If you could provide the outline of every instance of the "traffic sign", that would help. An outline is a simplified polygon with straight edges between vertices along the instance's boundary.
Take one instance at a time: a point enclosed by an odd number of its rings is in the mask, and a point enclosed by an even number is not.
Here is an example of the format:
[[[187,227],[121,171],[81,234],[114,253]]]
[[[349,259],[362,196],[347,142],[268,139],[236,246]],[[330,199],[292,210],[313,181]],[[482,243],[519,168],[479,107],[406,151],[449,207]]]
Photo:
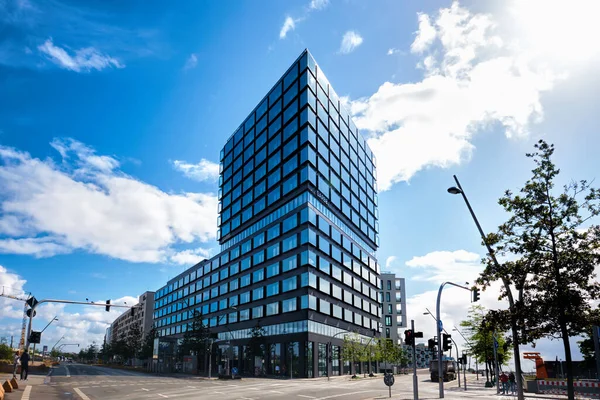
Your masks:
[[[441,318],[438,322],[438,329],[440,332],[443,331],[443,324]]]
[[[384,382],[386,386],[391,387],[394,383],[394,381],[395,379],[393,374],[386,374],[384,377]]]
[[[232,369],[232,373],[233,375],[237,375],[238,373],[238,369],[237,367],[233,367]]]

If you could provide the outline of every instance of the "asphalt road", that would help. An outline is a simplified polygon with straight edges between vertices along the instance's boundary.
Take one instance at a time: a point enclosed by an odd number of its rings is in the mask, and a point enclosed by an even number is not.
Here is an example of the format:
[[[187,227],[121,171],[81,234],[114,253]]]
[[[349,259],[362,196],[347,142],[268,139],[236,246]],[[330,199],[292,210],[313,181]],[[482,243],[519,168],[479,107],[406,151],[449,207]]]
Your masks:
[[[210,380],[196,377],[179,378],[173,377],[163,377],[114,369],[78,364],[65,364],[54,368],[44,384],[33,384],[29,400],[161,400],[165,399],[240,400],[350,400],[383,399],[389,398],[388,389],[384,384],[382,375],[372,379],[349,380],[349,377],[334,377],[328,382],[326,378],[293,380],[246,378],[241,380],[229,381]],[[483,391],[475,389],[465,392],[458,389],[456,381],[446,384],[446,399],[469,398],[474,399],[497,398],[491,390]],[[413,399],[412,382],[412,375],[395,376],[395,383],[392,389],[392,399]],[[438,385],[430,382],[426,373],[419,377],[419,399],[433,399],[438,397]],[[8,400],[23,399],[20,394],[14,393]]]

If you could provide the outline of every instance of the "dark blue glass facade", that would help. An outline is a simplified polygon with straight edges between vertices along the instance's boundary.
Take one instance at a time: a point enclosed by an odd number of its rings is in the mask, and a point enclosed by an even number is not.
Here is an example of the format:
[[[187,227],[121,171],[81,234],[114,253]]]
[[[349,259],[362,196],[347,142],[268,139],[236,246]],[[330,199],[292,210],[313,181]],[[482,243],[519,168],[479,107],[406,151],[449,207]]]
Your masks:
[[[378,299],[380,281],[376,253],[378,242],[376,167],[374,155],[342,106],[335,92],[309,52],[305,51],[295,62],[227,141],[221,153],[220,165],[218,237],[222,252],[209,260],[205,260],[174,279],[155,294],[155,323],[161,337],[182,337],[195,309],[202,314],[204,324],[224,340],[234,340],[239,356],[236,364],[241,371],[251,372],[256,360],[245,360],[243,353],[252,328],[258,324],[266,330],[269,346],[274,352],[265,352],[265,374],[277,375],[287,368],[293,375],[310,377],[342,372],[340,358],[327,363],[322,346],[333,340],[333,348],[324,350],[338,357],[342,335],[334,336],[345,331],[358,332],[366,341],[380,330],[381,311]]]

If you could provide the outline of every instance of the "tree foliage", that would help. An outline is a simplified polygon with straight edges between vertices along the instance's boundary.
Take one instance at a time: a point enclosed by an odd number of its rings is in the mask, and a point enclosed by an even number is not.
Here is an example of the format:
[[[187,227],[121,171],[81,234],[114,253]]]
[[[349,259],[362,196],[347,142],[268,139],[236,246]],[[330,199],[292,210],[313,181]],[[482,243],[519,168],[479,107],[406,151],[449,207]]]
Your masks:
[[[143,342],[138,356],[142,359],[148,359],[153,356],[154,348],[154,341],[158,336],[158,332],[156,328],[152,327],[149,332],[148,331],[144,337]]]
[[[536,152],[526,155],[536,163],[531,177],[517,194],[507,190],[499,203],[509,215],[508,220],[500,226],[497,232],[487,236],[487,243],[495,247],[497,254],[510,260],[498,266],[489,257],[479,282],[487,285],[499,279],[503,281],[505,287],[500,298],[512,296],[508,291],[513,284],[518,296],[510,310],[498,311],[495,319],[511,321],[520,328],[512,333],[517,344],[532,342],[542,337],[558,338],[562,340],[566,358],[569,399],[574,399],[572,362],[569,338],[586,330],[591,321],[598,321],[597,313],[591,306],[591,302],[600,298],[600,285],[595,279],[594,269],[600,262],[600,226],[591,224],[600,213],[600,192],[584,180],[567,184],[559,193],[555,193],[556,179],[560,172],[552,161],[554,147],[541,140],[535,146]]]
[[[476,358],[477,362],[485,365],[487,370],[493,372],[495,371],[494,352],[494,334],[498,343],[498,347],[496,351],[497,359],[499,366],[507,364],[511,357],[510,348],[511,341],[503,336],[508,329],[506,326],[506,321],[497,322],[497,314],[492,310],[488,311],[482,305],[473,305],[469,310],[467,319],[460,322],[460,326],[464,328],[465,335],[468,341],[467,346],[468,352]]]
[[[407,364],[409,359],[407,354],[401,346],[390,339],[380,338],[377,342],[377,350],[378,360],[387,364],[395,365],[399,366],[403,366]]]
[[[202,317],[199,312],[195,311],[193,320],[187,325],[187,329],[184,335],[182,343],[179,347],[180,355],[186,355],[193,354],[199,356],[203,356],[208,351],[208,341],[210,333],[209,329],[203,324]]]
[[[13,357],[15,353],[7,344],[2,343],[1,345],[0,343],[0,359],[3,359],[12,360]]]
[[[343,361],[347,361],[352,363],[356,363],[360,361],[364,358],[364,353],[365,348],[356,334],[349,334],[344,336],[343,344],[341,351],[341,357]]]
[[[266,332],[264,328],[260,326],[260,323],[256,323],[258,324],[252,328],[250,332],[250,337],[247,344],[246,349],[246,357],[249,358],[258,357],[265,358],[265,351],[266,337],[265,339]]]

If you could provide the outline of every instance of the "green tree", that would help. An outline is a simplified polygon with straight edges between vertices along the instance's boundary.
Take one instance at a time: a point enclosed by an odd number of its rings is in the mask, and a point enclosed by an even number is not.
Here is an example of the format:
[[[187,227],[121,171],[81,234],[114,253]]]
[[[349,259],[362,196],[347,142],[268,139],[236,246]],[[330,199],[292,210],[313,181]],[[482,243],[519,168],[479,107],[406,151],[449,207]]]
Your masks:
[[[199,357],[199,359],[207,353],[208,349],[208,340],[210,336],[210,330],[202,323],[202,315],[197,311],[194,312],[194,317],[191,322],[187,324],[187,329],[184,334],[182,343],[179,347],[180,356],[193,354]],[[152,347],[153,345],[153,339],[152,341]]]
[[[378,351],[378,360],[387,364],[399,366],[405,366],[408,362],[408,358],[407,354],[404,350],[401,345],[393,342],[393,340],[384,338],[380,338],[377,343]]]
[[[364,347],[360,341],[358,335],[354,334],[350,335],[344,335],[344,339],[341,352],[341,356],[342,360],[350,362],[355,365],[360,361],[363,356],[364,352]],[[355,377],[355,375],[352,376]]]
[[[60,352],[56,349],[52,349],[50,352],[50,356],[54,358],[57,358],[60,354]]]
[[[252,328],[250,332],[250,337],[247,344],[246,349],[246,357],[254,360],[254,357],[258,357],[265,358],[266,341],[266,337],[265,339],[266,332],[264,328],[260,326],[260,323],[256,323],[258,324]]]
[[[548,337],[562,340],[565,353],[567,376],[567,390],[569,399],[574,399],[572,358],[569,337],[584,332],[591,322],[599,320],[590,303],[600,298],[600,285],[595,279],[594,269],[600,260],[600,226],[591,224],[600,213],[600,192],[584,180],[567,184],[555,195],[555,182],[560,171],[552,161],[554,147],[541,140],[535,146],[536,152],[526,155],[536,163],[531,177],[517,195],[508,190],[498,202],[510,216],[495,234],[488,235],[487,242],[496,248],[498,254],[512,260],[504,263],[499,270],[489,258],[479,281],[488,284],[499,279],[505,283],[505,289],[500,297],[512,297],[509,284],[513,284],[519,296],[516,302],[510,300],[511,308],[503,313],[511,322],[516,357],[518,354],[518,345],[533,341],[541,337]]]
[[[13,357],[15,353],[7,344],[2,343],[1,345],[0,343],[0,359],[12,360]]]
[[[591,369],[595,367],[596,361],[595,348],[593,340],[593,335],[592,331],[593,327],[587,330],[584,335],[584,339],[577,342],[580,351],[583,356],[586,367]]]
[[[493,376],[495,372],[494,353],[494,334],[496,334],[496,340],[498,343],[497,356],[499,367],[507,363],[511,357],[509,347],[511,343],[502,336],[506,328],[505,324],[498,324],[496,314],[492,311],[486,310],[482,305],[473,305],[469,310],[467,319],[460,322],[461,327],[463,327],[466,336],[469,342],[467,345],[468,352],[477,359],[478,362],[486,365],[486,377],[489,381],[489,373]]]
[[[144,337],[141,349],[139,355],[140,359],[148,359],[153,357],[154,347],[154,341],[158,336],[158,332],[156,328],[152,327],[149,332],[148,331]]]
[[[141,330],[139,324],[133,324],[133,326],[129,329],[127,333],[126,342],[128,350],[128,357],[126,358],[131,358],[136,359],[141,348],[142,342],[142,337]]]

